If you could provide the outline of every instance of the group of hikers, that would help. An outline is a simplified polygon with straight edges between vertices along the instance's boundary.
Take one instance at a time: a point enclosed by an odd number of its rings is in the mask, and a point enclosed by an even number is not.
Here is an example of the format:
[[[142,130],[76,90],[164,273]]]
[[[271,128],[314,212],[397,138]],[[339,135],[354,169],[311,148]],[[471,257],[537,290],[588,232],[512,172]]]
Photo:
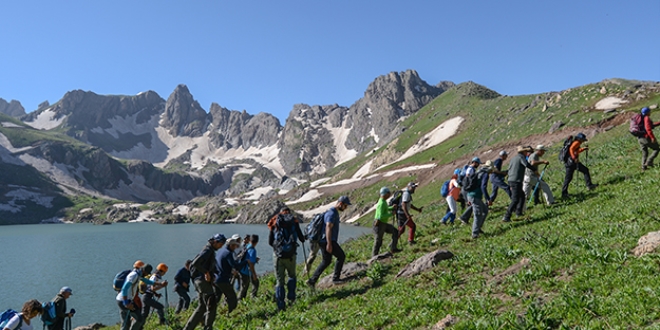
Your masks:
[[[0,314],[0,330],[33,330],[35,325],[33,324],[35,318],[40,314],[44,329],[53,330],[60,330],[71,329],[71,318],[76,312],[74,308],[67,312],[67,305],[66,301],[72,294],[72,289],[66,286],[61,288],[52,301],[42,303],[35,299],[32,299],[24,303],[20,311],[9,309]]]

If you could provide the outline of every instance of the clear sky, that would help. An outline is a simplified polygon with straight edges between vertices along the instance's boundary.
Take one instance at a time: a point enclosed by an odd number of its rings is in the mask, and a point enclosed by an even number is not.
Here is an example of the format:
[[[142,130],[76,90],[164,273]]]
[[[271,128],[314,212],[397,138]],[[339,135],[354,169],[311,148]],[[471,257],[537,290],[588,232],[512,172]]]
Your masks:
[[[88,1],[22,1],[0,1],[0,97],[6,100],[17,99],[30,113],[45,99],[54,104],[68,91],[76,89],[88,90],[101,94],[134,94],[151,89],[166,99],[178,84],[185,84],[207,112],[212,101],[232,110],[246,110],[250,113],[269,112],[284,121],[295,103],[353,105],[376,77],[394,71],[413,69],[431,85],[447,79],[457,83],[472,80],[508,96],[557,91],[614,77],[660,81],[660,0],[534,1],[347,0],[179,1]]]

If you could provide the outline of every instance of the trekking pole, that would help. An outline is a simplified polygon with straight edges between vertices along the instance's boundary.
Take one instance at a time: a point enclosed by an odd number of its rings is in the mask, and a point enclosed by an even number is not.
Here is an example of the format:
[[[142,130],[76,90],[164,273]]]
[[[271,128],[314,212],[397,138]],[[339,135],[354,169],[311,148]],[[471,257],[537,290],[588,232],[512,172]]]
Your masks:
[[[589,156],[588,158],[589,152],[588,145],[587,148],[585,152],[586,167],[587,166],[589,166],[589,160],[588,162]]]
[[[167,318],[168,314],[169,305],[168,298],[168,288],[166,285],[165,290],[165,311],[164,309],[165,320],[166,326],[169,326],[169,322]]]
[[[67,317],[65,320],[65,329],[67,330],[71,330],[71,317]]]
[[[307,258],[305,249],[305,245],[304,242],[302,244],[304,260],[304,269],[306,268]],[[309,280],[309,272],[306,272],[307,277]]]
[[[531,205],[532,201],[537,190],[543,177],[548,164],[545,164],[545,165],[538,179],[534,189],[532,193],[528,202],[528,205]],[[539,199],[540,201],[540,198]]]

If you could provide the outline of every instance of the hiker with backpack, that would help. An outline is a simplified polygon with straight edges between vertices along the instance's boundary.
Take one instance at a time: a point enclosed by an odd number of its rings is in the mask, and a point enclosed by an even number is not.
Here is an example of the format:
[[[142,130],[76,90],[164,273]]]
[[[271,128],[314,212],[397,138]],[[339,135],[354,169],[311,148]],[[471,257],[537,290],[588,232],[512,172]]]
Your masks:
[[[447,185],[446,194],[441,190],[441,194],[446,200],[448,205],[448,209],[444,217],[442,218],[441,223],[446,225],[448,221],[452,226],[456,217],[457,211],[457,205],[456,203],[459,198],[461,189],[460,185],[458,181],[458,175],[457,171],[460,172],[460,170],[455,170],[452,176]],[[443,182],[443,189],[445,184]]]
[[[502,171],[503,162],[508,158],[508,153],[504,150],[499,152],[499,157],[493,161],[493,167],[492,172],[493,172],[490,176],[490,180],[492,184],[492,194],[487,199],[494,203],[495,199],[497,198],[498,190],[501,189],[511,198],[511,190],[509,186],[505,181],[508,171]]]
[[[490,161],[479,169],[478,168],[481,163],[480,159],[476,157],[472,159],[472,164],[466,174],[463,187],[467,193],[469,206],[472,210],[473,215],[472,234],[472,238],[476,239],[483,234],[482,228],[488,213],[488,207],[483,200],[484,195],[489,196],[486,190],[489,177],[492,171]]]
[[[469,225],[469,220],[473,215],[473,209],[472,205],[469,201],[467,185],[469,179],[469,175],[474,175],[479,170],[477,170],[482,163],[478,157],[474,157],[468,165],[468,167],[465,172],[465,174],[461,183],[461,191],[465,198],[468,202],[467,208],[465,208],[463,213],[459,217],[460,221],[465,225]],[[478,186],[470,187],[470,190],[476,189],[476,187],[480,187],[488,200],[489,196],[490,196],[487,191],[488,177],[482,177],[478,180],[470,183]],[[487,161],[488,167],[492,167],[492,163],[489,161]],[[491,205],[490,201],[488,205]]]
[[[256,247],[259,241],[259,235],[250,235],[247,241],[248,242],[245,248],[245,259],[248,263],[240,270],[241,281],[242,285],[238,298],[239,302],[243,298],[247,296],[247,292],[249,288],[250,284],[252,284],[251,294],[253,298],[256,298],[259,286],[259,279],[255,270],[255,266],[259,259],[257,255]],[[245,245],[245,238],[244,243]]]
[[[13,310],[8,310],[2,313],[0,317],[0,329],[5,330],[33,330],[32,319],[43,313],[43,308],[41,303],[35,298],[24,303],[20,313]]]
[[[416,244],[415,238],[416,226],[411,213],[411,209],[420,213],[423,211],[423,207],[415,207],[412,203],[413,199],[412,196],[419,184],[413,182],[409,182],[406,188],[402,190],[401,200],[397,209],[398,231],[400,238],[405,231],[406,226],[410,228],[408,240],[409,245],[413,245]]]
[[[538,145],[534,150],[534,152],[529,156],[528,161],[535,170],[526,169],[523,184],[523,191],[525,195],[525,200],[530,199],[530,194],[533,194],[537,185],[541,188],[547,204],[549,206],[555,203],[555,201],[551,190],[548,184],[541,178],[537,167],[542,164],[549,165],[549,161],[545,160],[540,160],[547,150],[547,148],[543,145]]]
[[[159,318],[159,325],[165,325],[166,321],[164,311],[165,306],[153,298],[155,297],[160,298],[161,295],[156,292],[159,290],[167,287],[168,281],[163,281],[162,278],[168,270],[168,265],[161,263],[156,266],[156,272],[150,276],[150,280],[154,283],[152,285],[148,285],[143,296],[143,308],[142,315],[145,321],[148,318],[151,308],[155,309]]]
[[[217,254],[215,263],[217,276],[214,283],[218,296],[223,295],[225,296],[225,301],[228,307],[228,315],[236,308],[238,301],[235,290],[231,283],[231,279],[234,275],[234,273],[241,269],[246,264],[245,260],[241,261],[237,261],[234,256],[234,251],[241,246],[241,239],[240,236],[236,238],[233,237],[227,240],[223,248],[220,249]]]
[[[138,330],[142,328],[145,320],[142,316],[141,310],[142,306],[141,300],[138,296],[139,292],[138,283],[141,282],[151,285],[155,283],[154,282],[142,276],[142,267],[146,265],[141,260],[137,260],[134,264],[132,270],[127,274],[119,292],[116,297],[117,304],[120,310],[121,324],[121,330]],[[130,318],[132,317],[134,321],[131,326]]]
[[[184,267],[178,270],[174,277],[175,283],[174,287],[174,291],[179,295],[179,299],[175,310],[175,314],[179,314],[183,310],[187,310],[189,307],[191,298],[188,293],[189,291],[191,277],[190,268],[192,260],[186,260]]]
[[[276,279],[275,294],[275,298],[278,310],[285,310],[286,306],[285,299],[288,299],[290,305],[294,303],[296,299],[296,286],[297,282],[296,267],[296,262],[298,241],[304,244],[305,238],[299,225],[299,220],[292,214],[290,209],[286,206],[281,209],[279,213],[271,218],[268,223],[269,233],[268,243],[273,249],[274,262],[273,260]],[[285,288],[285,276],[288,277]]]
[[[325,269],[330,265],[333,256],[337,259],[335,265],[332,280],[334,284],[341,284],[345,282],[341,279],[341,273],[345,259],[345,253],[338,243],[340,219],[339,212],[343,212],[347,207],[351,205],[349,198],[346,196],[340,196],[337,201],[334,207],[332,207],[324,213],[324,228],[323,235],[319,242],[322,254],[322,261],[313,274],[307,281],[307,285],[314,288],[318,279]]]
[[[372,251],[372,256],[378,255],[382,244],[383,237],[385,233],[391,234],[392,240],[389,249],[391,254],[402,251],[397,247],[398,241],[398,229],[389,223],[389,220],[392,216],[392,211],[393,207],[388,205],[387,200],[391,195],[390,189],[386,187],[382,187],[380,190],[380,197],[377,204],[375,214],[375,219],[373,224],[374,240],[374,245]]]
[[[511,217],[514,212],[518,216],[522,216],[524,212],[525,200],[525,194],[523,188],[523,184],[525,172],[525,168],[533,171],[537,170],[528,163],[527,156],[534,151],[531,146],[519,146],[517,149],[517,153],[512,159],[509,164],[508,177],[508,182],[511,189],[511,202],[502,220],[502,221],[507,222],[511,221]]]
[[[212,330],[217,311],[217,302],[213,282],[217,274],[216,263],[216,251],[224,246],[226,242],[225,236],[221,234],[216,234],[208,240],[208,242],[204,248],[191,262],[191,275],[198,297],[199,302],[197,307],[184,326],[183,330],[194,330],[198,324],[204,320],[204,330]]]
[[[582,143],[587,141],[586,135],[582,133],[578,133],[573,140],[570,136],[565,143],[566,151],[566,156],[565,167],[566,173],[562,188],[562,199],[566,199],[569,198],[568,187],[573,178],[574,173],[576,170],[583,173],[586,185],[589,190],[595,189],[599,184],[593,184],[591,178],[589,170],[585,165],[580,162],[579,154],[590,149],[587,147],[581,148]]]
[[[631,118],[630,132],[637,137],[639,143],[642,151],[642,171],[646,170],[650,167],[654,166],[654,160],[660,152],[660,146],[656,138],[653,133],[653,128],[660,125],[660,122],[652,122],[650,115],[651,111],[649,107],[644,107],[639,114],[637,114]],[[654,150],[650,156],[648,156],[648,149]]]
[[[74,316],[75,310],[71,309],[71,311],[67,312],[67,306],[66,301],[72,294],[72,289],[67,286],[63,286],[59,291],[51,303],[53,304],[55,313],[55,318],[51,320],[52,324],[47,325],[48,330],[64,330],[64,324],[65,318],[69,318]]]
[[[309,275],[311,271],[311,267],[320,249],[319,241],[323,235],[324,227],[324,213],[318,213],[320,214],[315,214],[307,225],[306,230],[305,237],[309,242],[310,247],[309,256],[306,257],[303,274]],[[303,246],[303,253],[304,251],[304,244]]]

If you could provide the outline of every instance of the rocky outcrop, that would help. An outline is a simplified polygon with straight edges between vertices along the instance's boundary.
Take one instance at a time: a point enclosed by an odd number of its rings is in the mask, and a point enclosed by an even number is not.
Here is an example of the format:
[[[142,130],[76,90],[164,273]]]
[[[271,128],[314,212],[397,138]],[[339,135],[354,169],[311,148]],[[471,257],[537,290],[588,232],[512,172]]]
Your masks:
[[[200,136],[206,131],[208,123],[207,113],[201,107],[198,102],[194,100],[186,85],[181,84],[177,86],[166,102],[164,116],[163,114],[162,124],[172,136],[186,136],[195,137]]]
[[[431,326],[431,330],[444,330],[451,327],[452,326],[458,322],[458,318],[453,316],[449,313],[448,315],[437,323],[432,327]]]
[[[279,213],[282,208],[286,206],[282,201],[278,200],[270,200],[268,201],[261,202],[254,207],[248,208],[241,211],[236,219],[236,223],[249,224],[264,224],[268,222],[268,220],[276,214]]]
[[[660,244],[660,230],[655,232],[650,232],[646,235],[642,236],[638,241],[637,246],[631,252],[637,257],[643,256],[643,255],[655,252]]]
[[[489,280],[489,283],[500,284],[504,281],[507,277],[518,273],[529,266],[531,262],[531,260],[527,258],[523,258],[520,262],[511,266],[502,272],[498,274]]]
[[[213,103],[210,109],[211,124],[209,128],[210,134],[209,138],[212,145],[217,148],[229,149],[242,147],[246,149],[253,147],[269,146],[278,143],[278,135],[282,128],[277,118],[270,114],[264,113],[260,113],[255,116],[250,115],[245,111],[232,111]]]
[[[17,118],[22,116],[25,115],[25,110],[24,108],[19,101],[13,100],[9,102],[1,98],[0,97],[0,113],[2,113],[13,117],[17,117]]]
[[[350,281],[357,279],[366,272],[369,266],[365,263],[357,262],[352,262],[346,263],[343,267],[340,275],[340,279],[345,282]],[[332,279],[333,275],[329,275],[322,278],[316,283],[316,287],[322,289],[329,288],[335,286]]]
[[[451,259],[454,255],[450,252],[446,250],[436,250],[421,257],[413,262],[409,264],[400,271],[394,278],[407,277],[411,277],[423,272],[437,265],[440,261],[445,260]]]

